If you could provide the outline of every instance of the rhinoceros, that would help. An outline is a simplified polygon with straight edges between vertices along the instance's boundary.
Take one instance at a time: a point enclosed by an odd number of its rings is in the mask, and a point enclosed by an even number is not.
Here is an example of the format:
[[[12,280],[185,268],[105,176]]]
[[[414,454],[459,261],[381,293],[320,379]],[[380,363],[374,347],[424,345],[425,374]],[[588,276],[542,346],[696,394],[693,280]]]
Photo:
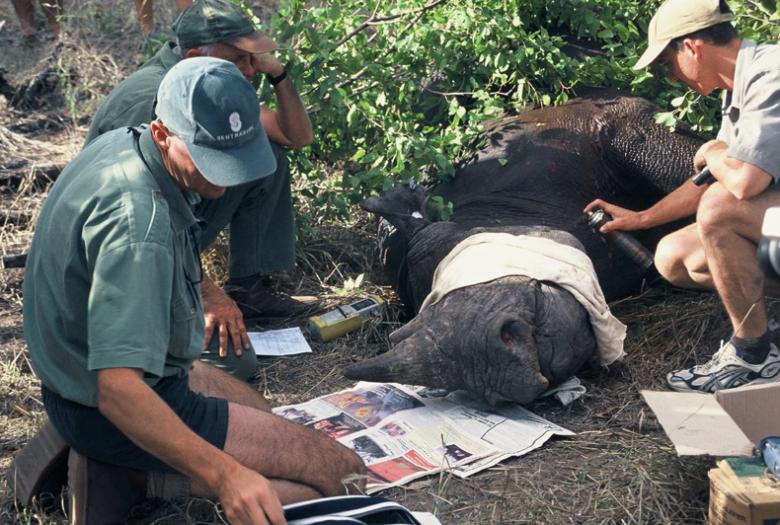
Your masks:
[[[588,254],[607,301],[626,295],[639,288],[645,273],[588,226],[582,216],[583,208],[596,197],[632,209],[644,209],[688,180],[693,173],[692,159],[702,140],[686,130],[671,131],[655,122],[657,107],[640,97],[620,96],[578,98],[563,106],[533,110],[500,121],[485,132],[486,145],[473,160],[458,168],[453,179],[427,190],[421,186],[395,187],[381,196],[368,198],[362,206],[392,225],[380,244],[385,273],[414,319],[390,335],[392,349],[381,355],[346,367],[347,378],[407,383],[452,390],[466,389],[493,403],[508,401],[527,404],[576,373],[586,363],[595,358],[597,341],[587,312],[567,289],[554,282],[519,273],[451,290],[435,303],[420,309],[429,293],[438,264],[461,242],[478,234],[495,233],[550,240]],[[429,221],[426,202],[434,194],[453,204],[453,213],[447,221]],[[635,233],[650,250],[670,228]]]

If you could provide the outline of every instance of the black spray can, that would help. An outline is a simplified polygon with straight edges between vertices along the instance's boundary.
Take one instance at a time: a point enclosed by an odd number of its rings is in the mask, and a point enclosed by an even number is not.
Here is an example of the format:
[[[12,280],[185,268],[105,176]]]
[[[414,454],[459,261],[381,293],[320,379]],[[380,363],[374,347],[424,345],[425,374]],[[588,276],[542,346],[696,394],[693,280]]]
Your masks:
[[[607,239],[630,259],[645,273],[654,264],[653,254],[648,250],[635,238],[630,234],[620,231],[614,230],[603,234],[599,230],[604,224],[612,220],[612,217],[602,209],[597,208],[586,213],[587,224],[595,231]]]

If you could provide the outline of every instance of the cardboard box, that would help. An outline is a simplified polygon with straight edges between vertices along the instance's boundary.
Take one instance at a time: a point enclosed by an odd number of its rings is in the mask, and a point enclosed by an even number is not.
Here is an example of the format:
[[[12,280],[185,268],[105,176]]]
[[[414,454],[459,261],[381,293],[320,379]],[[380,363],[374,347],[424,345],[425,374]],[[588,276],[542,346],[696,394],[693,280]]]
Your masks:
[[[656,415],[664,430],[675,446],[678,455],[751,456],[763,437],[780,435],[780,383],[774,383],[719,391],[714,395],[709,394],[642,391],[642,396]]]
[[[775,525],[780,523],[780,483],[765,474],[764,462],[759,458],[730,458],[719,462],[717,468],[709,470],[710,488],[710,500],[708,520],[709,525]]]
[[[719,461],[718,466],[709,471],[710,488],[709,525],[780,525],[780,485],[765,474],[765,467],[762,458],[753,457],[754,449],[765,436],[780,436],[780,384],[776,383],[719,391],[714,395],[688,393],[642,391],[642,396],[655,414],[679,455],[738,456]]]

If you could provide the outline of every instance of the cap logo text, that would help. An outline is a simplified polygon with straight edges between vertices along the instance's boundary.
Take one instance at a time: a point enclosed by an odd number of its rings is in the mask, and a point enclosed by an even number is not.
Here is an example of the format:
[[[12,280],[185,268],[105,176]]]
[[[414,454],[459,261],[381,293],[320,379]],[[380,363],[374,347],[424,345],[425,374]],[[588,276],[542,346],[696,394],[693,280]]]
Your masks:
[[[240,138],[254,133],[256,126],[251,124],[250,126],[239,131],[221,135],[217,135],[213,138],[220,142],[228,141],[232,141]]]
[[[239,113],[237,112],[232,112],[229,117],[229,122],[231,130],[235,133],[241,130],[242,125]]]

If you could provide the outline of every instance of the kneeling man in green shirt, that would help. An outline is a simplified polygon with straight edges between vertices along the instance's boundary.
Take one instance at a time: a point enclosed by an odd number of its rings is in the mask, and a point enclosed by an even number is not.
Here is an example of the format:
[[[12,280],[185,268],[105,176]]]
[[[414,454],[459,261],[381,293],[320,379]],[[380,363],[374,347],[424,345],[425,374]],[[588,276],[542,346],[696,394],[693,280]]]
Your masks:
[[[42,396],[49,419],[71,448],[69,471],[72,524],[124,522],[129,506],[147,495],[173,497],[189,495],[218,498],[231,524],[285,523],[280,504],[345,493],[344,480],[364,473],[362,462],[354,453],[318,432],[272,415],[263,396],[248,385],[197,359],[203,350],[204,323],[200,284],[203,277],[198,252],[199,223],[192,212],[195,202],[220,197],[226,189],[260,179],[275,171],[276,162],[260,120],[255,91],[231,62],[200,56],[175,65],[163,79],[158,90],[157,118],[147,127],[116,129],[95,140],[67,166],[46,198],[29,254],[24,285],[24,325],[33,367],[42,382]]]

